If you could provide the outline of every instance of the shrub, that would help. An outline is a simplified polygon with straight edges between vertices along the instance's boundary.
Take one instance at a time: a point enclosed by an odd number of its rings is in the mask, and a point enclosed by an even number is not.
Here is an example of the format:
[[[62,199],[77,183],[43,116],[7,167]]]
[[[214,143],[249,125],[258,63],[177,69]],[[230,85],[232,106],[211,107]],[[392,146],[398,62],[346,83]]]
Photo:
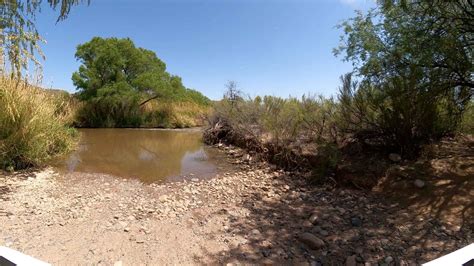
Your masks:
[[[458,97],[455,93],[449,94],[435,95],[429,91],[419,88],[418,80],[423,78],[422,73],[415,72],[404,78],[400,77],[393,77],[389,79],[382,85],[374,85],[369,82],[358,84],[352,82],[350,73],[342,77],[343,85],[340,90],[341,116],[343,122],[339,126],[344,132],[353,134],[357,138],[363,140],[378,138],[382,140],[385,147],[408,157],[416,156],[422,145],[446,135],[455,131],[459,124],[464,106],[458,103]]]
[[[5,168],[9,168],[13,167],[17,169],[40,165],[52,157],[66,152],[72,148],[74,144],[75,129],[66,126],[67,118],[70,114],[65,110],[63,105],[59,103],[56,95],[22,81],[9,78],[2,76],[0,79],[0,167]]]
[[[332,151],[333,146],[337,149],[340,138],[337,128],[337,120],[338,104],[331,98],[327,99],[321,96],[304,96],[300,99],[294,98],[285,99],[271,96],[258,97],[254,99],[246,98],[239,94],[232,97],[226,97],[221,101],[216,103],[212,114],[208,119],[209,127],[205,130],[204,137],[205,141],[209,143],[225,142],[258,152],[268,160],[285,168],[315,168],[313,164],[317,163],[325,167],[318,167],[318,171],[327,173],[334,169],[338,159],[337,152]]]

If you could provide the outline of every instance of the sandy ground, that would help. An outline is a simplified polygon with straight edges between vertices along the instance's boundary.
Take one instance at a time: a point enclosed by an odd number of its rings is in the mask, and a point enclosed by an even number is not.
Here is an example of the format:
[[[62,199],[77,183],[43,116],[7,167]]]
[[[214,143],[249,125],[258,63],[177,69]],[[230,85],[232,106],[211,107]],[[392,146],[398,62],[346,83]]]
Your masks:
[[[157,265],[180,264],[257,264],[362,265],[407,265],[424,263],[473,242],[472,205],[472,175],[468,182],[464,199],[469,199],[460,206],[465,216],[453,220],[440,217],[433,212],[410,208],[403,201],[393,200],[382,193],[309,186],[298,175],[276,170],[263,163],[250,165],[236,164],[237,172],[223,173],[211,180],[200,180],[198,176],[191,180],[168,184],[143,184],[133,180],[122,179],[104,175],[75,173],[67,175],[59,175],[49,168],[31,172],[0,175],[0,245],[10,247],[55,265]],[[469,176],[473,168],[471,164],[468,169]]]

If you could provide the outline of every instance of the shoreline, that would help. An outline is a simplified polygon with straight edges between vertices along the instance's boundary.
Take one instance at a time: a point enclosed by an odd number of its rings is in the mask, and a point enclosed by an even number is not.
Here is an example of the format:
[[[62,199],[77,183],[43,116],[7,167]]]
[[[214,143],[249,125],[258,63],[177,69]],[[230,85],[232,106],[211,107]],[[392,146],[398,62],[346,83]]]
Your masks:
[[[0,198],[0,245],[8,246],[40,259],[57,265],[84,264],[110,264],[121,263],[125,265],[148,264],[318,264],[376,263],[395,264],[424,263],[472,242],[472,232],[469,228],[452,226],[433,217],[418,215],[379,194],[348,189],[309,186],[299,175],[279,170],[265,163],[245,163],[235,154],[238,149],[221,147],[235,163],[237,172],[225,173],[209,180],[200,180],[198,176],[192,180],[166,184],[144,184],[136,180],[115,178],[107,175],[89,174],[77,174],[65,175],[69,182],[60,182],[54,177],[58,174],[48,168],[32,173],[17,173],[6,178],[0,176],[0,187],[4,192]]]

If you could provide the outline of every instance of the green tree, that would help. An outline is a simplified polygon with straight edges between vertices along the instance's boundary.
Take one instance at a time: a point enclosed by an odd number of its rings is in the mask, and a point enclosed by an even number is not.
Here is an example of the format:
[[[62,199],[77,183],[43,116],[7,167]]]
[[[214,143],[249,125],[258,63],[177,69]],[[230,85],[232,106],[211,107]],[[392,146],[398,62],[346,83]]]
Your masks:
[[[88,100],[97,97],[109,96],[121,92],[116,89],[125,89],[140,96],[145,102],[158,97],[170,97],[180,91],[185,89],[179,77],[171,75],[166,71],[166,65],[158,58],[154,52],[141,48],[137,48],[130,39],[106,38],[95,37],[89,42],[78,46],[75,56],[82,64],[77,72],[73,73],[72,79],[74,84],[79,91],[79,97],[83,100]],[[119,83],[127,84],[122,86],[112,86]]]
[[[141,122],[140,107],[155,99],[171,101],[188,101],[204,105],[208,104],[209,100],[199,92],[186,88],[182,83],[181,78],[167,72],[165,63],[159,59],[153,51],[136,47],[131,39],[105,38],[95,37],[90,41],[77,47],[76,58],[81,62],[81,66],[72,76],[73,83],[78,89],[78,97],[89,105],[85,108],[96,114],[81,115],[82,119],[93,121],[92,126],[138,126]],[[133,121],[133,123],[126,122]]]
[[[43,0],[0,0],[0,69],[3,73],[3,67],[8,63],[11,69],[12,75],[20,76],[23,69],[27,69],[29,61],[33,61],[39,67],[39,62],[34,54],[37,53],[42,57],[44,57],[41,51],[39,44],[42,40],[35,26],[35,16],[40,10]],[[55,10],[59,9],[58,21],[65,19],[70,12],[72,6],[76,5],[82,2],[90,2],[90,0],[46,0],[47,4]],[[9,62],[3,62],[4,58]]]
[[[340,25],[346,33],[341,38],[341,45],[335,49],[336,55],[344,54],[344,60],[352,62],[360,81],[359,86],[354,86],[350,75],[344,78],[340,99],[348,113],[344,116],[349,122],[347,128],[366,136],[374,135],[384,137],[387,143],[407,155],[415,155],[420,144],[453,131],[457,126],[463,113],[473,94],[474,83],[472,79],[474,74],[472,27],[473,16],[472,5],[463,0],[453,1],[427,1],[387,1],[380,1],[378,7],[365,14],[358,12],[356,16]]]

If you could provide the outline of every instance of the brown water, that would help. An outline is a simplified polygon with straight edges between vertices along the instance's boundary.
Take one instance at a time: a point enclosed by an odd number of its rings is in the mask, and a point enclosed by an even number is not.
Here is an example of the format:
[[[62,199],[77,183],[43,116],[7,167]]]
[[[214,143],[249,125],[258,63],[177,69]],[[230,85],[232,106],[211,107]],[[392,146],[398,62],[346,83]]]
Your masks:
[[[127,178],[137,178],[146,183],[155,182],[173,181],[194,176],[201,178],[208,178],[214,176],[221,168],[225,168],[225,161],[222,154],[204,145],[201,140],[201,132],[194,130],[160,130],[138,129],[79,129],[81,137],[77,150],[69,155],[57,165],[60,170],[70,172],[102,173]]]

